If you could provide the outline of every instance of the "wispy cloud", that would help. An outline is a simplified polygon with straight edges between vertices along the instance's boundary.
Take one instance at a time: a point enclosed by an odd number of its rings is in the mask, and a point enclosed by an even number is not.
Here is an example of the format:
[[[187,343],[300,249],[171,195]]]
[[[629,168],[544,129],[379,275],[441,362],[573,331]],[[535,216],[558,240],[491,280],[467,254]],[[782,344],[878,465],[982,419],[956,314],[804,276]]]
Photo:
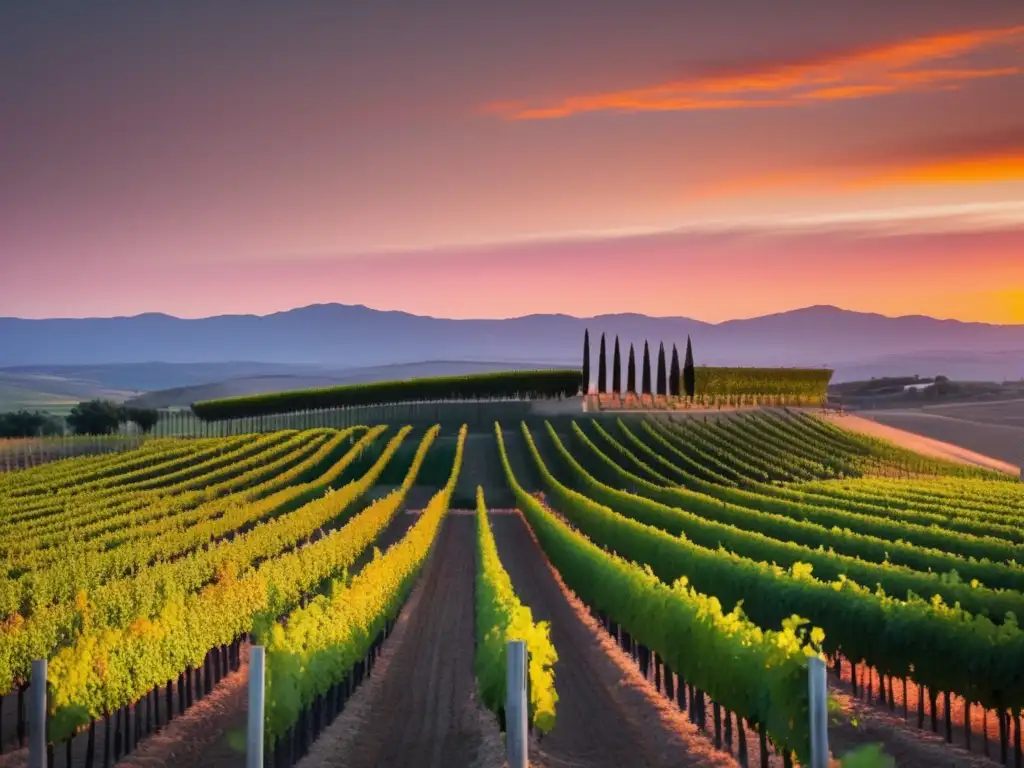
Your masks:
[[[1024,74],[1024,64],[995,67],[971,66],[963,61],[959,67],[948,63],[974,54],[1024,41],[1024,25],[1010,27],[965,31],[918,37],[868,48],[833,53],[799,61],[761,63],[632,89],[569,96],[554,104],[542,105],[502,102],[485,105],[484,111],[509,119],[522,120],[563,118],[579,114],[602,111],[627,112],[710,110],[784,107],[819,102],[870,98],[902,92],[958,88],[968,81]],[[1010,48],[1015,58],[1021,58],[1022,49]]]
[[[788,191],[794,193],[863,190],[871,188],[916,185],[934,186],[1010,182],[1024,182],[1024,124],[996,131],[970,133],[941,137],[925,137],[913,143],[899,142],[839,156],[817,158],[812,166],[750,176],[728,178],[691,190],[690,197],[697,199],[739,197],[767,192],[775,194]]]

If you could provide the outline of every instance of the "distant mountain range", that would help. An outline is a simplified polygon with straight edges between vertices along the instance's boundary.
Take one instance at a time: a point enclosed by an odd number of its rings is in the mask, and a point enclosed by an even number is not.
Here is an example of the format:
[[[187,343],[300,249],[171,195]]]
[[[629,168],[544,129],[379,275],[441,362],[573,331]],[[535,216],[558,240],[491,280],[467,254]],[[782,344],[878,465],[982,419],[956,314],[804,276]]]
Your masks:
[[[336,377],[340,371],[441,360],[512,365],[580,365],[583,331],[589,327],[595,359],[601,333],[608,334],[608,355],[615,335],[619,334],[624,359],[630,342],[636,343],[638,358],[645,338],[656,355],[658,343],[685,345],[687,335],[692,336],[697,365],[827,366],[837,369],[837,381],[883,375],[942,374],[961,379],[1016,379],[1024,377],[1024,325],[1001,326],[912,316],[895,318],[818,306],[750,319],[712,324],[682,317],[659,318],[630,313],[578,319],[567,315],[535,315],[499,320],[451,320],[345,305],[316,305],[264,316],[240,315],[185,320],[157,313],[122,318],[30,320],[0,317],[0,367],[59,373],[53,366],[98,367],[105,375],[90,377],[120,389],[144,390],[222,381],[223,365],[239,370],[232,375],[265,376],[291,375]],[[112,364],[122,373],[115,382],[109,379]]]

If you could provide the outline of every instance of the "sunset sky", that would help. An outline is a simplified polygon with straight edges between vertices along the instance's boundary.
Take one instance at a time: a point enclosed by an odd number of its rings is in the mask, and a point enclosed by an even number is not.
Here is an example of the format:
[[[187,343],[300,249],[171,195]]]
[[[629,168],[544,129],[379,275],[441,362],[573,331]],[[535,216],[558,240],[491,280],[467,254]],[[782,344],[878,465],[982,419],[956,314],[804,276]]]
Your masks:
[[[317,1],[44,2],[0,3],[0,317],[107,316],[159,311],[186,317],[267,312],[330,301],[450,317],[507,317],[531,313],[683,315],[714,322],[821,303],[874,312],[1024,324],[1024,3],[1020,0],[721,0],[525,0]]]

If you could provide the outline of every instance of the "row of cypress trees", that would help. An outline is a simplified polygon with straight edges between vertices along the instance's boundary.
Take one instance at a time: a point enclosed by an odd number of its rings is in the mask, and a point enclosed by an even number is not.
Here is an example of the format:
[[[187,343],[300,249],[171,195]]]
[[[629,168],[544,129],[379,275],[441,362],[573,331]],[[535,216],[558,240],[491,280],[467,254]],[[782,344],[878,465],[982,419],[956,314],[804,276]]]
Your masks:
[[[695,374],[691,339],[688,335],[684,365],[680,368],[678,352],[675,343],[672,347],[671,361],[667,369],[664,342],[659,343],[656,377],[652,389],[651,361],[648,342],[644,342],[640,389],[637,389],[634,347],[630,344],[627,364],[625,389],[622,385],[619,337],[615,337],[612,363],[611,386],[608,386],[605,333],[601,334],[598,362],[597,392],[601,394],[609,392],[616,394],[629,393],[645,395],[655,395],[693,398],[695,394]],[[582,378],[585,390],[590,390],[590,350],[589,329],[585,329]]]

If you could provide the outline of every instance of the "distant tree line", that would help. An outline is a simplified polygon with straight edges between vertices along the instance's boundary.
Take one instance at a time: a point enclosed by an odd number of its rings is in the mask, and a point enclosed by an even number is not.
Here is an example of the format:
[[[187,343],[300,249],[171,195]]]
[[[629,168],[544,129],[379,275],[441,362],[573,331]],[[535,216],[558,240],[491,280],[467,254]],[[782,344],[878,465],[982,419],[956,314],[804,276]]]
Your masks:
[[[77,404],[64,419],[41,411],[30,412],[26,410],[0,414],[0,438],[50,437],[62,435],[69,431],[81,435],[106,435],[118,432],[123,424],[134,423],[143,434],[150,433],[159,420],[159,413],[156,409],[136,408],[98,399]]]
[[[688,335],[684,364],[680,366],[677,347],[673,343],[670,363],[666,366],[666,353],[664,343],[660,341],[656,367],[652,385],[651,357],[648,342],[644,342],[639,392],[636,385],[637,381],[634,347],[630,343],[624,389],[622,380],[620,345],[618,335],[614,341],[610,387],[608,380],[605,334],[602,333],[598,352],[597,393],[652,395],[694,398],[696,383],[691,339]],[[589,328],[584,336],[582,376],[584,394],[590,388],[590,349]]]
[[[62,435],[64,431],[63,420],[53,415],[37,411],[20,410],[20,411],[0,414],[0,438],[9,438]]]

